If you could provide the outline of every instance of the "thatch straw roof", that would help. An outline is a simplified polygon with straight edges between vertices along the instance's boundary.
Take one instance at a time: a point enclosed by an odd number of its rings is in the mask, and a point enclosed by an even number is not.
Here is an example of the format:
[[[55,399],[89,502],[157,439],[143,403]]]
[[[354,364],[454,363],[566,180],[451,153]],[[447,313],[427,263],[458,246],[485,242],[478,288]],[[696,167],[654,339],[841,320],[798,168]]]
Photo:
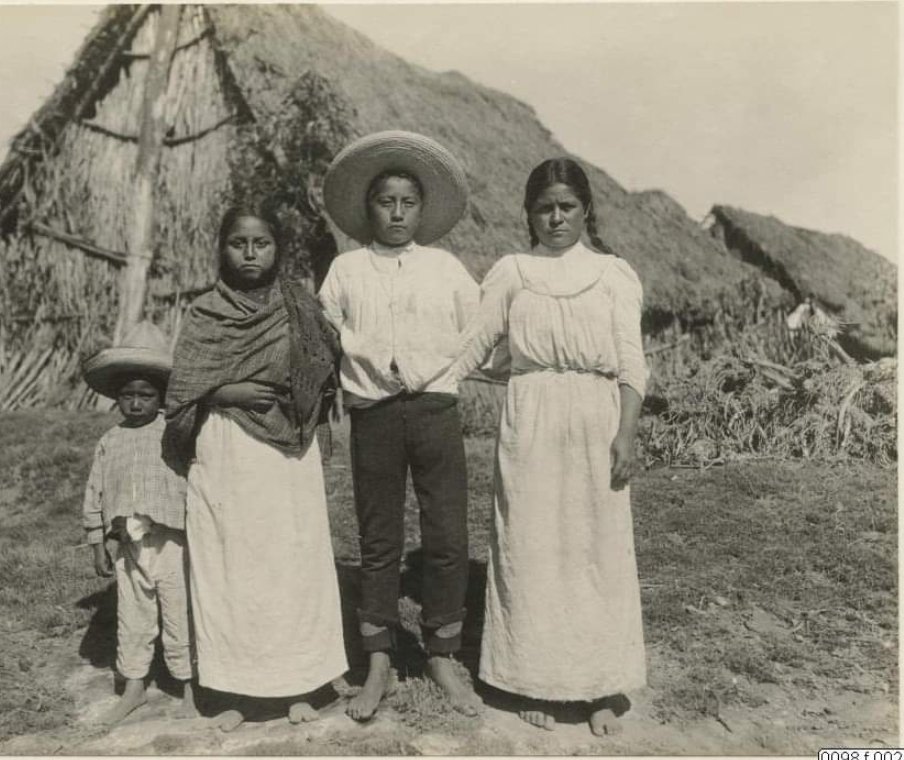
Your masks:
[[[765,216],[726,206],[716,206],[712,209],[713,225],[711,229],[738,258],[759,267],[799,301],[811,296],[835,318],[848,325],[839,340],[850,353],[869,358],[895,354],[897,331],[897,270],[893,264],[849,237],[790,226],[771,216]]]
[[[435,73],[407,63],[312,6],[293,5],[187,6],[170,84],[170,145],[162,169],[155,295],[201,287],[212,278],[211,233],[219,209],[218,198],[230,191],[228,156],[237,128],[278,112],[300,77],[314,73],[334,94],[350,136],[392,127],[421,131],[447,144],[465,163],[472,192],[470,212],[444,243],[461,256],[478,278],[503,253],[525,247],[527,240],[519,206],[527,173],[539,161],[565,152],[525,104],[453,73]],[[144,61],[135,55],[150,48],[156,14],[132,5],[108,8],[84,44],[66,78],[14,142],[9,156],[0,168],[0,212],[3,232],[8,235],[16,222],[35,221],[113,252],[124,250],[122,205],[127,198],[129,167],[136,147],[128,138],[135,135]],[[602,170],[588,166],[601,212],[602,236],[637,268],[646,286],[650,315],[706,314],[717,297],[749,274],[663,193],[629,193]],[[50,258],[67,261],[70,254],[60,249]]]

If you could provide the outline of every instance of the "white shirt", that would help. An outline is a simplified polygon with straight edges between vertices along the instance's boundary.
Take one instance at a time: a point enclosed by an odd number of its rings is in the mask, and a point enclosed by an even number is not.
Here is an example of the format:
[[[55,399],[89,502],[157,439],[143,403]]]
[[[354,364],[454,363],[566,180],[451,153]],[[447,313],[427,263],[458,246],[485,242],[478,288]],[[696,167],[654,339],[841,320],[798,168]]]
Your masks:
[[[461,332],[476,312],[481,290],[461,263],[449,252],[412,243],[400,249],[375,244],[341,254],[334,260],[319,292],[319,297],[327,318],[339,331],[343,354],[340,367],[341,384],[344,391],[361,399],[375,401],[409,390],[458,394],[457,382],[450,378],[439,382],[435,381],[455,358]]]
[[[561,371],[589,371],[609,376],[633,388],[641,397],[645,394],[648,372],[641,336],[642,286],[635,272],[623,258],[595,252],[578,243],[565,252],[553,255],[541,246],[530,253],[505,256],[496,262],[482,283],[483,295],[479,313],[463,336],[459,356],[439,381],[461,380],[482,362],[501,338],[506,338],[513,374],[549,369]]]

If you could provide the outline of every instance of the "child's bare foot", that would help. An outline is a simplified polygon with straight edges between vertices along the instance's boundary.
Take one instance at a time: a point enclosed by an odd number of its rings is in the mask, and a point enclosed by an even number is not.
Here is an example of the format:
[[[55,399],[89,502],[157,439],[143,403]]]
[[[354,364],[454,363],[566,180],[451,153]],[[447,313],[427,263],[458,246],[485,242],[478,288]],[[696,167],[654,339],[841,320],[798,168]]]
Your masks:
[[[227,733],[232,731],[239,727],[244,721],[244,716],[239,710],[231,709],[219,714],[214,718],[216,726],[222,731]]]
[[[591,732],[597,736],[611,736],[620,732],[622,728],[620,717],[630,709],[631,703],[625,695],[619,694],[604,698],[596,702],[593,706],[589,721]]]
[[[111,725],[119,722],[132,712],[147,702],[146,692],[143,679],[127,679],[124,691],[117,704],[100,719],[101,724]]]
[[[291,704],[289,709],[288,718],[289,722],[293,724],[297,724],[316,721],[320,718],[318,711],[312,707],[309,703],[302,701]]]
[[[187,680],[184,683],[183,695],[181,704],[177,712],[176,717],[180,719],[191,719],[199,716],[194,697],[193,689],[191,681]]]
[[[367,721],[373,717],[382,698],[390,693],[394,687],[394,680],[390,664],[390,657],[388,652],[371,652],[368,674],[364,685],[359,693],[351,699],[346,709],[346,713],[356,721]]]
[[[463,682],[459,674],[455,672],[454,660],[447,656],[434,655],[429,657],[427,671],[429,676],[444,692],[452,704],[455,710],[467,716],[472,717],[477,715],[483,704],[471,687]]]
[[[549,705],[543,701],[537,700],[528,700],[527,709],[519,710],[519,717],[527,723],[538,728],[553,731],[556,723],[555,718],[551,713]]]

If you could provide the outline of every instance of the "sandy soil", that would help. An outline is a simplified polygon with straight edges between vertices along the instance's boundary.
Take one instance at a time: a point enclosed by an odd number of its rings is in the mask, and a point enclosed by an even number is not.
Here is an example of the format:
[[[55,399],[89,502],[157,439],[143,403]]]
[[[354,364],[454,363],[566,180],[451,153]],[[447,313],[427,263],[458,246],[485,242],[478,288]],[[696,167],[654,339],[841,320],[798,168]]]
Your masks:
[[[248,723],[229,735],[219,731],[209,718],[177,720],[178,698],[151,685],[148,703],[111,730],[96,726],[96,720],[113,702],[111,671],[96,667],[78,657],[76,642],[60,642],[58,655],[43,667],[57,670],[75,701],[75,718],[67,728],[38,734],[17,736],[0,744],[1,754],[179,754],[251,755],[396,754],[443,755],[508,754],[607,754],[662,755],[815,754],[820,747],[857,746],[878,748],[899,745],[898,737],[887,729],[898,722],[893,700],[865,676],[860,688],[802,690],[779,684],[759,684],[760,707],[718,709],[696,719],[663,719],[653,707],[655,694],[675,673],[676,664],[654,649],[649,652],[651,686],[632,696],[634,707],[624,718],[621,734],[603,738],[594,737],[579,716],[565,717],[551,733],[527,726],[511,711],[490,707],[464,731],[463,719],[439,720],[435,730],[421,731],[388,705],[370,723],[361,726],[345,716],[342,696],[323,709],[319,722],[293,727],[284,718]],[[338,682],[337,692],[348,693],[347,683]]]

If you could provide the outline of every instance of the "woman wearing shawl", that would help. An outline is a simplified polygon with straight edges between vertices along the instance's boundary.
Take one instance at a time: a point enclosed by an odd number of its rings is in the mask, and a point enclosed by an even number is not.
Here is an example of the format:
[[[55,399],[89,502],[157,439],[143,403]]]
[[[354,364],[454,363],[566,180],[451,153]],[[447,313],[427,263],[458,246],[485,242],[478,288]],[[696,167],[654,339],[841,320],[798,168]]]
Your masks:
[[[174,366],[167,397],[167,445],[188,463],[187,531],[192,561],[190,583],[201,686],[251,697],[292,697],[289,718],[293,723],[317,718],[314,708],[302,697],[347,670],[343,644],[340,603],[331,545],[319,446],[315,433],[324,409],[323,396],[333,388],[338,345],[317,304],[299,282],[279,272],[279,225],[273,214],[258,208],[232,208],[224,215],[219,232],[220,277],[213,290],[199,297],[190,307],[175,349]],[[220,727],[229,731],[245,720],[242,710],[231,710],[220,717]]]

